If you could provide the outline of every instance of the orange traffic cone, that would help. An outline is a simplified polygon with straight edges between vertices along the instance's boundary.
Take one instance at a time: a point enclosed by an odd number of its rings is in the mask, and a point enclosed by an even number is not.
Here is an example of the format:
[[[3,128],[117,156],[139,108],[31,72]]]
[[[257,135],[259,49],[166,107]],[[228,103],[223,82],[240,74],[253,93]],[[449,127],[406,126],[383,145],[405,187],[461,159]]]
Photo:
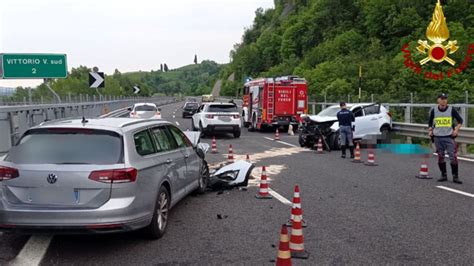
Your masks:
[[[214,153],[218,153],[217,149],[217,145],[215,135],[212,140],[211,151],[211,153],[216,154]]]
[[[373,150],[369,150],[368,153],[368,159],[366,163],[365,164],[365,165],[370,166],[376,166],[379,164],[375,163],[375,152]]]
[[[423,162],[420,167],[420,170],[418,175],[416,175],[417,178],[422,179],[431,179],[433,178],[429,176],[428,170],[428,166],[426,162]]]
[[[352,161],[354,163],[363,163],[363,161],[361,159],[361,151],[359,142],[357,142],[355,151],[354,158]]]
[[[232,163],[234,162],[233,149],[231,144],[229,145],[228,156],[227,161],[228,163]]]
[[[304,241],[302,223],[302,212],[301,208],[296,208],[293,222],[292,227],[290,239],[290,245],[291,257],[294,258],[302,259],[306,259],[309,257],[309,253],[305,250],[304,245]]]
[[[256,194],[256,198],[261,199],[271,199],[272,197],[269,193],[269,187],[267,179],[266,168],[265,166],[262,166],[262,170],[261,177],[260,185],[258,194]]]
[[[296,214],[296,208],[297,208],[301,209],[301,213],[302,227],[307,227],[305,220],[302,217],[302,211],[300,195],[299,186],[295,184],[293,202],[291,211],[291,215],[290,219],[286,225],[289,227],[292,227],[292,225],[294,222],[294,217]]]
[[[320,137],[317,144],[317,153],[321,154],[324,153],[322,141],[322,138]]]
[[[275,136],[274,139],[275,141],[279,141],[280,139],[280,137],[279,132],[278,127],[275,132]]]
[[[276,263],[277,266],[292,266],[291,255],[289,244],[288,230],[286,226],[287,225],[282,225],[280,236],[279,247]]]

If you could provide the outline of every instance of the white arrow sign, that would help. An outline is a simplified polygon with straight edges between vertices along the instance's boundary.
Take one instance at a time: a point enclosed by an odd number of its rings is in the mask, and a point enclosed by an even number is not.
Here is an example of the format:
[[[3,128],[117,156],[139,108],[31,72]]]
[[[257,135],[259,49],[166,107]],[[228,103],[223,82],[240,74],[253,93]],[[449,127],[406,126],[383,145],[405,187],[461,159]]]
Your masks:
[[[133,88],[134,92],[134,94],[138,94],[140,92],[140,88],[138,86],[134,86]]]
[[[90,88],[103,88],[104,86],[104,76],[103,72],[90,72],[89,75],[89,80]]]

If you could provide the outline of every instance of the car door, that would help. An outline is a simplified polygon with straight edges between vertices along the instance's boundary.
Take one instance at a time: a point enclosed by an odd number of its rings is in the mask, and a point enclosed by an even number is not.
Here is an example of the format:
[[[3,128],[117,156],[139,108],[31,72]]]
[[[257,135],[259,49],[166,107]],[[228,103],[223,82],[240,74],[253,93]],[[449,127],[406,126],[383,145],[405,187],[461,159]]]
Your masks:
[[[174,126],[170,125],[168,127],[178,145],[179,149],[183,152],[186,164],[186,175],[185,179],[186,185],[186,192],[188,193],[194,190],[198,186],[199,173],[201,161],[194,149],[190,141],[184,134],[181,130]]]
[[[193,115],[192,122],[194,126],[194,128],[198,129],[199,127],[199,123],[201,116],[203,113],[203,111],[204,105],[201,105],[196,113]]]
[[[366,129],[367,129],[366,134],[367,135],[375,135],[380,134],[380,129],[381,121],[383,117],[380,113],[380,104],[375,104],[367,106],[366,106],[362,109],[364,109],[364,114],[367,119],[368,123]]]
[[[172,195],[172,198],[178,200],[185,196],[186,192],[186,182],[185,178],[186,174],[186,164],[184,156],[182,152],[178,146],[174,138],[171,134],[166,126],[158,126],[150,129],[150,131],[152,134],[154,142],[160,154],[158,163],[163,163],[167,166],[168,170],[168,177],[170,180],[172,188],[174,186],[175,195]]]
[[[368,130],[369,122],[368,118],[364,115],[364,110],[361,106],[357,106],[352,109],[353,114],[354,112],[355,120],[355,127],[354,136],[352,136],[356,139],[364,138],[367,133],[366,133]]]

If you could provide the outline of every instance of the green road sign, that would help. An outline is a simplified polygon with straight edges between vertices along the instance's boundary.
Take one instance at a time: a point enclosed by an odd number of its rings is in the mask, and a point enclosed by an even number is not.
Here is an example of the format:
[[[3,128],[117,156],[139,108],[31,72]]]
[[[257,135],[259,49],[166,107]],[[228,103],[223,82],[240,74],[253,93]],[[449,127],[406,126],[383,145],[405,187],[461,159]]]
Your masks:
[[[55,78],[67,78],[67,59],[65,54],[0,54],[1,59],[0,62],[0,77],[4,79],[32,79]]]

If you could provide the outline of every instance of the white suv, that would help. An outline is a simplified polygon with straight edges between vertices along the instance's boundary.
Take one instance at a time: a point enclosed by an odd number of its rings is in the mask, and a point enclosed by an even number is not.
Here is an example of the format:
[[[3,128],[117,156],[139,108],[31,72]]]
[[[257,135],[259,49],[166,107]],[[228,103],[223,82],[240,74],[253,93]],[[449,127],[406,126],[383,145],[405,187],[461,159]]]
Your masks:
[[[362,139],[370,137],[368,136],[381,135],[383,139],[388,135],[392,128],[392,118],[390,113],[383,105],[371,103],[357,103],[355,104],[347,104],[347,108],[353,112],[355,117],[355,121],[352,126],[356,126],[353,135],[353,139]],[[341,109],[339,105],[333,105],[323,110],[316,115],[309,116],[310,119],[315,122],[320,123],[335,121],[331,126],[331,131],[337,133],[332,135],[335,136],[329,140],[331,145],[336,148],[338,147],[339,124],[337,121],[337,114]]]
[[[157,104],[151,103],[135,103],[134,106],[128,109],[130,112],[130,116],[131,118],[135,118],[150,119],[150,118],[161,119],[161,114],[160,110],[162,110],[155,105]]]
[[[193,115],[192,120],[192,130],[199,130],[203,135],[207,135],[213,131],[217,131],[232,132],[235,138],[240,137],[241,133],[241,121],[238,109],[236,103],[203,103],[199,108],[197,112]]]

